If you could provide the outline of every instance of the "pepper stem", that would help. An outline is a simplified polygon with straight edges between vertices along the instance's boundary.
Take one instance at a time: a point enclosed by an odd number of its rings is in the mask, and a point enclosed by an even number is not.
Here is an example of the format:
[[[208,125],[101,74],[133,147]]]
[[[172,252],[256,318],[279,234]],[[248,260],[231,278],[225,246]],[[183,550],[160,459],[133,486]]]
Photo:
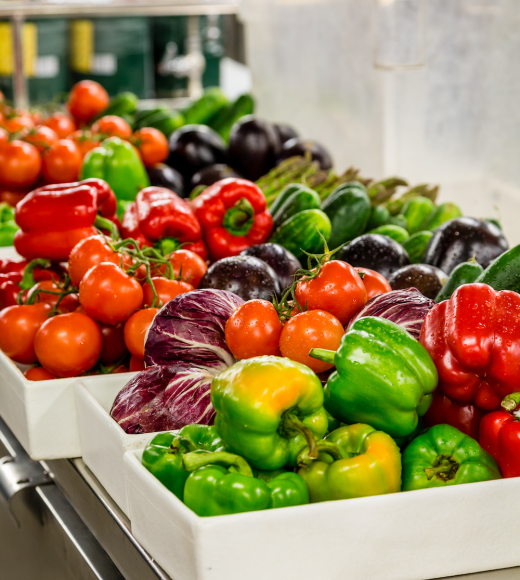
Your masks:
[[[197,445],[190,439],[186,437],[182,436],[176,436],[172,441],[170,445],[169,452],[174,454],[178,452],[183,448],[187,450],[187,452],[192,452],[198,449]]]
[[[226,211],[222,224],[225,229],[235,236],[246,236],[249,232],[253,224],[255,212],[253,207],[247,198],[241,198],[234,206]]]
[[[458,462],[453,459],[449,457],[446,457],[436,461],[437,465],[434,464],[434,466],[430,468],[425,468],[424,471],[429,481],[434,477],[437,476],[446,481],[450,480],[454,478],[459,466]]]
[[[329,455],[335,460],[339,460],[344,458],[343,454],[340,447],[335,443],[331,441],[322,440],[322,441],[317,442],[317,446],[318,454],[321,452],[327,453]],[[309,447],[305,447],[299,452],[297,459],[297,464],[301,466],[304,465],[310,465],[314,459],[309,456]]]
[[[504,408],[506,411],[513,412],[520,403],[520,392],[516,392],[508,395],[504,398],[501,404],[502,408]]]
[[[217,464],[222,464],[227,467],[233,467],[235,472],[249,477],[253,477],[253,473],[251,468],[245,459],[238,455],[223,451],[218,452],[206,453],[202,454],[194,452],[187,453],[182,459],[183,467],[186,471],[191,472],[205,466]]]
[[[283,415],[280,427],[283,436],[285,432],[290,435],[296,432],[301,434],[305,438],[309,450],[308,455],[310,459],[317,459],[319,454],[316,439],[312,431],[298,418],[293,409]]]
[[[111,234],[111,238],[115,241],[119,240],[120,237],[118,228],[113,222],[106,218],[105,218],[98,214],[96,217],[94,224],[94,227],[101,230],[101,229],[108,230]]]
[[[33,287],[36,283],[34,279],[34,270],[36,267],[47,268],[51,267],[51,262],[46,259],[34,259],[25,267],[23,275],[22,280],[19,285],[21,290],[28,290]]]
[[[309,351],[308,355],[312,358],[334,365],[335,363],[335,358],[336,352],[329,350],[317,348],[313,348]]]

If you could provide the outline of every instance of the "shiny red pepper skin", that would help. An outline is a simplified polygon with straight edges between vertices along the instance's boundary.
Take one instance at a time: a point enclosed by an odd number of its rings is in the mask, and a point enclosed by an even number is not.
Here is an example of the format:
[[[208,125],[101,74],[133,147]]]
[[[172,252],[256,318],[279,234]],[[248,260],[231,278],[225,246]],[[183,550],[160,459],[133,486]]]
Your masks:
[[[449,399],[461,405],[472,404],[487,412],[497,409],[505,396],[518,390],[518,378],[520,374],[520,294],[506,290],[499,292],[484,284],[469,284],[459,287],[450,299],[434,306],[427,315],[421,331],[420,341],[428,351],[436,366],[439,374],[439,388]]]
[[[211,259],[216,260],[237,255],[248,247],[266,242],[271,234],[273,227],[272,217],[267,209],[265,197],[261,189],[254,183],[244,179],[228,178],[217,182],[209,187],[193,200],[192,206],[203,230],[204,237]],[[250,205],[250,229],[241,235],[237,235],[237,231],[225,225],[228,215],[237,207],[241,200],[246,200]]]
[[[24,232],[20,230],[15,234],[14,245],[18,253],[30,260],[41,257],[49,259],[53,261],[66,261],[75,245],[84,238],[97,235],[97,230],[93,227],[87,227],[62,231]]]

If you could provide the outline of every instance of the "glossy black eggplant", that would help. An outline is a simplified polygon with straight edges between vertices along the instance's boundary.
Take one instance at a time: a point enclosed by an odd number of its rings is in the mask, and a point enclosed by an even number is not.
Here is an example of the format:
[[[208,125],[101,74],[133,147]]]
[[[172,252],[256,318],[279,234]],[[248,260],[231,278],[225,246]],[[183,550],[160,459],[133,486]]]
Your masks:
[[[286,142],[292,139],[300,137],[297,132],[292,126],[282,123],[276,123],[273,125],[279,137],[280,141],[282,145]]]
[[[225,164],[216,164],[204,168],[193,175],[191,182],[192,188],[202,185],[209,186],[216,182],[229,177],[240,177],[232,168]]]
[[[274,270],[278,277],[282,291],[291,285],[294,280],[293,276],[301,266],[299,261],[290,251],[278,244],[272,243],[263,244],[252,246],[241,252],[241,256],[251,256],[263,260]]]
[[[433,299],[436,297],[446,282],[448,277],[443,271],[438,268],[427,264],[412,264],[399,269],[387,279],[393,290],[403,290],[409,288],[416,288],[422,294],[428,298]]]
[[[278,160],[281,161],[296,156],[303,156],[307,153],[310,153],[312,160],[318,162],[322,170],[330,170],[333,166],[333,162],[330,153],[320,144],[314,141],[297,138],[294,138],[284,143]]]
[[[173,191],[179,196],[183,198],[187,195],[187,193],[182,175],[176,170],[163,163],[159,163],[146,169],[152,186],[164,187]]]

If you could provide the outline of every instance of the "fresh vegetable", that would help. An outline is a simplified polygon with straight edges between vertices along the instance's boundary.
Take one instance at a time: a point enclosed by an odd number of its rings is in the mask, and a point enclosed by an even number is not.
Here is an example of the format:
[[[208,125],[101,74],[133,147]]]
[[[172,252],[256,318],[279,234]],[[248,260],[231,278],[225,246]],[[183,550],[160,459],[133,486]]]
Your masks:
[[[189,250],[181,249],[171,253],[168,260],[172,266],[173,274],[176,278],[188,283],[194,288],[198,288],[201,280],[207,270],[207,266],[203,259],[197,254]]]
[[[15,139],[4,144],[0,149],[0,184],[8,187],[19,188],[28,187],[34,184],[40,173],[42,162],[41,157],[36,147],[24,141]]]
[[[248,94],[245,94],[238,97],[235,102],[230,105],[223,110],[219,111],[210,121],[210,126],[223,138],[225,142],[229,142],[230,133],[235,123],[242,117],[247,115],[251,115],[254,111],[255,104],[252,96]]]
[[[202,227],[204,237],[211,259],[216,260],[237,255],[249,246],[263,243],[267,241],[271,233],[273,225],[272,218],[266,207],[265,197],[260,189],[253,183],[243,179],[230,178],[218,182],[208,188],[192,202],[194,212]]]
[[[59,138],[55,131],[49,127],[43,126],[37,126],[39,127],[28,128],[21,134],[20,138],[25,141],[35,146],[42,155],[54,144],[59,140]]]
[[[434,231],[442,225],[450,220],[462,217],[462,213],[460,209],[456,204],[449,202],[439,205],[430,215],[424,224],[424,229],[427,230]]]
[[[102,341],[102,348],[99,358],[99,362],[105,365],[118,362],[124,358],[129,354],[128,350],[125,344],[124,335],[124,324],[112,325],[106,325],[99,323],[97,323],[101,333]]]
[[[6,221],[0,224],[0,247],[5,247],[14,245],[14,239],[16,234],[19,229],[15,221]]]
[[[108,243],[113,241],[103,235],[96,235],[82,239],[70,252],[68,263],[68,271],[71,281],[74,286],[78,287],[86,273],[93,267],[103,262],[110,262],[118,265],[122,264],[123,258],[120,254],[112,250]]]
[[[516,392],[505,397],[501,404],[502,409],[485,415],[480,423],[479,438],[480,445],[498,462],[502,476],[506,478],[520,476],[520,430],[519,415],[517,408],[520,401],[520,393]]]
[[[430,216],[436,209],[433,201],[427,197],[421,196],[413,198],[406,202],[402,210],[402,214],[406,220],[406,228],[410,235],[425,229],[424,226]]]
[[[375,234],[365,234],[354,239],[336,254],[336,259],[342,260],[350,264],[355,267],[365,267],[376,271],[388,279],[393,272],[410,263],[409,257],[402,246],[387,236]]]
[[[102,111],[103,115],[110,115],[125,116],[132,115],[136,112],[139,100],[133,92],[122,92],[111,98],[108,107]]]
[[[34,381],[53,380],[59,378],[41,367],[33,367],[24,372],[24,376],[27,380]]]
[[[459,264],[474,258],[484,269],[496,258],[508,249],[507,241],[499,228],[487,221],[465,217],[450,220],[438,228],[429,242],[423,257],[423,262],[437,267],[448,274]]]
[[[450,425],[440,425],[429,428],[427,432],[417,437],[405,450],[403,456],[403,462],[402,487],[403,491],[439,487],[499,479],[501,477],[496,463],[489,453],[483,450],[475,440]]]
[[[362,421],[395,437],[402,437],[411,433],[417,426],[418,418],[426,412],[432,400],[432,394],[438,383],[437,371],[426,349],[402,328],[389,320],[372,317],[365,317],[354,322],[342,339],[339,350],[335,352],[319,349],[312,349],[311,356],[336,366],[336,371],[329,379],[325,388],[325,405],[328,412],[338,420],[349,423]]]
[[[273,225],[274,229],[278,228],[288,219],[304,210],[315,209],[320,209],[321,201],[317,193],[310,189],[302,186],[300,186],[298,190],[294,191],[279,208],[273,215]]]
[[[241,177],[227,165],[222,163],[213,165],[207,166],[194,174],[191,180],[191,185],[194,189],[198,187],[209,186],[223,179]]]
[[[133,201],[140,190],[150,185],[147,174],[135,148],[128,142],[116,137],[110,137],[102,142],[101,146],[91,150],[85,157],[81,173],[81,180],[93,177],[103,179],[109,184],[118,199]]]
[[[106,110],[109,105],[110,100],[107,92],[99,83],[89,80],[84,80],[75,84],[70,93],[67,105],[70,113],[79,123],[87,123]]]
[[[179,280],[174,280],[161,276],[156,277],[152,277],[150,282],[143,283],[143,303],[144,307],[161,307],[175,297],[180,294],[194,290],[194,287],[186,282]]]
[[[157,129],[149,127],[145,127],[135,132],[133,136],[133,141],[139,152],[142,160],[145,167],[151,167],[166,160],[169,154],[168,142],[164,134]]]
[[[369,231],[368,233],[373,234],[385,235],[385,236],[389,237],[398,243],[402,245],[410,236],[406,229],[397,225],[390,224],[386,224]]]
[[[361,235],[365,230],[371,214],[371,204],[365,188],[362,184],[355,182],[338,186],[323,203],[322,208],[323,212],[329,217],[331,224],[331,234],[328,241],[331,247],[335,248]]]
[[[474,282],[487,284],[497,291],[504,290],[511,290],[516,292],[520,291],[520,245],[517,245],[499,256],[486,267],[485,272],[484,270]]]
[[[153,320],[160,308],[147,308],[134,312],[126,321],[124,325],[124,342],[131,355],[144,360],[144,350],[146,334],[153,321]]]
[[[92,125],[91,129],[93,133],[101,135],[105,137],[118,137],[122,139],[128,139],[132,134],[132,129],[129,124],[129,123],[119,116],[113,115],[105,115],[100,118]]]
[[[280,153],[278,156],[278,161],[282,161],[297,156],[310,156],[311,159],[318,162],[320,168],[325,171],[333,168],[333,162],[330,153],[320,144],[316,142],[295,137],[283,143]]]
[[[401,243],[407,253],[412,264],[416,264],[421,262],[424,253],[429,241],[433,235],[433,232],[421,231],[412,235]]]
[[[225,324],[235,309],[243,303],[242,299],[233,293],[222,290],[195,290],[195,291],[180,295],[164,306],[156,316],[148,333],[145,348],[145,358],[147,366],[172,364],[177,361],[190,365],[202,365],[207,368],[214,368],[217,372],[234,363],[234,359],[225,341]]]
[[[465,405],[460,405],[452,401],[442,393],[440,389],[436,389],[433,395],[432,403],[423,418],[426,427],[442,424],[447,424],[453,426],[474,439],[478,439],[479,426],[484,413],[481,409],[471,404]]]
[[[298,473],[305,481],[309,489],[311,503],[334,500],[357,498],[399,492],[401,488],[401,455],[399,449],[393,439],[383,431],[376,431],[372,426],[361,424],[341,427],[333,431],[317,444],[320,458],[316,460],[308,459],[309,448],[305,448],[298,456],[298,461],[301,466]]]
[[[449,299],[457,288],[465,284],[469,284],[477,281],[484,269],[474,260],[467,262],[463,262],[455,267],[452,271],[447,280],[435,298],[435,302],[441,302]]]
[[[72,133],[68,138],[73,141],[76,145],[80,153],[82,161],[88,153],[95,148],[100,146],[101,140],[98,135],[94,135],[91,131],[85,130],[79,130]]]
[[[378,295],[385,293],[390,292],[392,289],[389,283],[382,275],[375,271],[370,269],[357,267],[355,270],[360,276],[363,282],[363,284],[367,292],[367,299],[369,300]]]
[[[196,124],[205,125],[229,103],[228,99],[219,87],[210,87],[204,91],[204,94],[183,111],[183,113],[186,124]]]
[[[413,287],[419,290],[422,294],[428,298],[433,299],[438,295],[446,282],[447,278],[446,274],[437,268],[426,264],[411,264],[396,271],[389,277],[388,281],[393,290],[401,290]]]
[[[427,316],[421,331],[420,341],[430,354],[439,372],[439,386],[442,392],[453,401],[462,405],[471,403],[486,411],[496,410],[505,396],[517,391],[520,360],[517,353],[520,345],[520,295],[507,290],[499,292],[484,284],[468,284],[458,288],[449,299],[434,306]]]
[[[250,256],[260,259],[268,264],[275,272],[278,278],[280,285],[282,291],[293,283],[294,279],[294,275],[301,267],[299,260],[288,250],[279,244],[269,243],[251,246],[240,253],[241,256]]]
[[[372,207],[370,217],[368,222],[366,226],[366,231],[370,231],[381,226],[388,224],[390,219],[390,213],[388,209],[384,206],[381,205],[377,206],[377,205]]]
[[[316,458],[315,438],[320,438],[326,433],[328,424],[323,404],[323,389],[317,376],[305,365],[281,357],[259,357],[238,362],[220,373],[214,380],[211,387],[211,400],[216,412],[215,425],[226,447],[232,452],[242,456],[256,469],[271,470],[280,468],[287,464],[295,465],[296,457],[307,441],[311,448],[310,456]]]
[[[73,120],[67,115],[61,112],[56,112],[47,118],[44,122],[45,126],[51,128],[58,135],[59,139],[66,139],[76,130],[76,126]]]
[[[279,138],[282,145],[291,139],[296,138],[299,136],[296,130],[291,126],[287,124],[283,123],[274,123],[273,126]]]
[[[313,190],[309,188],[302,184],[296,183],[291,183],[283,188],[270,205],[269,210],[274,217],[279,211],[295,193],[304,192],[313,192]]]
[[[179,197],[183,198],[187,197],[189,192],[185,187],[182,175],[176,170],[163,163],[159,163],[150,167],[146,168],[150,183],[153,186],[160,187],[164,187],[171,190],[176,193]]]

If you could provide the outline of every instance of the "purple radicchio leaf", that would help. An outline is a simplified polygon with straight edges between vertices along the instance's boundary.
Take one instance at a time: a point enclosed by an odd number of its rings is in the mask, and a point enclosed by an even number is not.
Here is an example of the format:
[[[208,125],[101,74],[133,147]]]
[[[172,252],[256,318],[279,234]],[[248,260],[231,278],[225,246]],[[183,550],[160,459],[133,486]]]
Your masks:
[[[369,300],[361,311],[348,323],[347,330],[353,325],[355,321],[363,317],[372,316],[384,318],[389,320],[399,325],[409,332],[414,338],[419,339],[421,329],[425,318],[431,308],[435,305],[434,301],[426,297],[415,288],[408,288],[404,290],[397,290],[378,295]]]
[[[203,289],[182,294],[167,303],[156,315],[148,331],[145,344],[145,362],[147,366],[171,364],[181,362],[221,370],[234,363],[235,361],[225,341],[225,324],[234,310],[244,302],[240,297],[228,291],[213,289]]]
[[[131,434],[149,433],[177,429],[190,424],[213,424],[215,413],[210,398],[210,387],[215,374],[209,370],[180,363],[178,364],[150,367],[139,373],[124,386],[115,399],[110,414],[126,433]]]

